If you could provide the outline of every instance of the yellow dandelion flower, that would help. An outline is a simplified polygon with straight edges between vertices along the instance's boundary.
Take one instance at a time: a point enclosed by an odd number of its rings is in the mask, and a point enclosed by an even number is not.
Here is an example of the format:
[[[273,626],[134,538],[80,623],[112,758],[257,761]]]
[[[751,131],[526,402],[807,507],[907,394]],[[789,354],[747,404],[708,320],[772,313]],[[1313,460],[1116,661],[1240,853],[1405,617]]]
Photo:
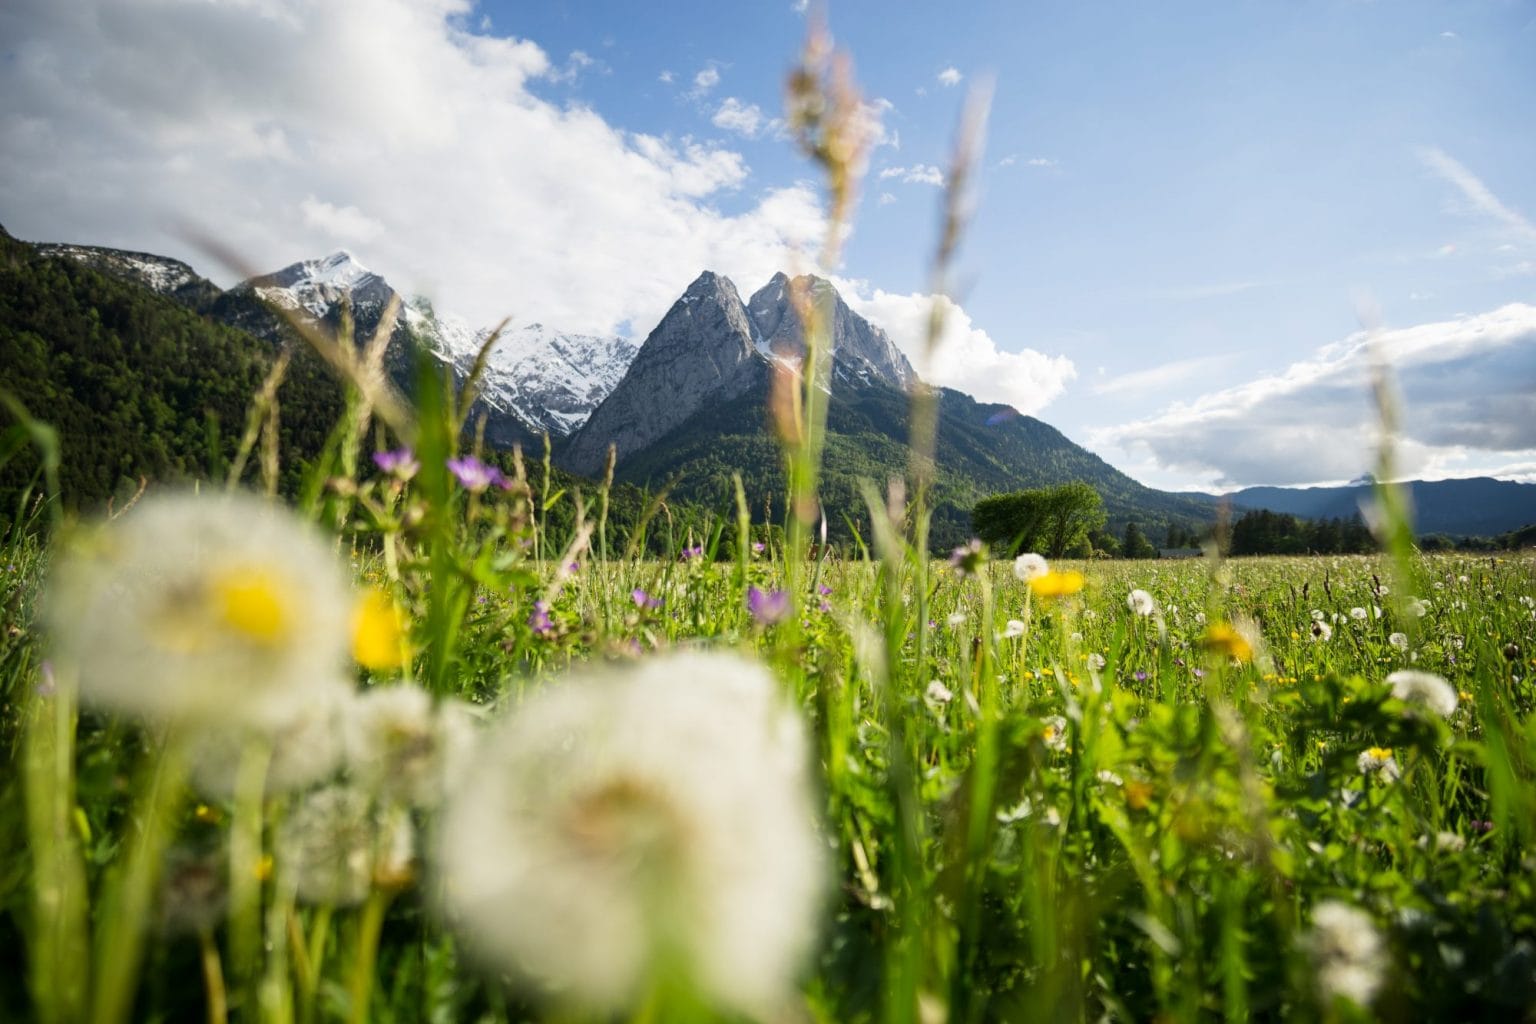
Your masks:
[[[1240,662],[1246,663],[1252,661],[1254,654],[1253,643],[1244,633],[1228,623],[1218,623],[1209,627],[1201,637],[1201,644],[1206,650],[1235,659]]]
[[[404,613],[386,592],[371,588],[360,598],[354,611],[352,631],[352,649],[354,658],[361,666],[376,671],[400,668],[409,655],[405,643],[408,621]]]
[[[1081,572],[1074,570],[1059,571],[1052,570],[1029,580],[1029,587],[1034,595],[1044,598],[1053,598],[1073,595],[1081,591],[1085,583],[1085,578]]]

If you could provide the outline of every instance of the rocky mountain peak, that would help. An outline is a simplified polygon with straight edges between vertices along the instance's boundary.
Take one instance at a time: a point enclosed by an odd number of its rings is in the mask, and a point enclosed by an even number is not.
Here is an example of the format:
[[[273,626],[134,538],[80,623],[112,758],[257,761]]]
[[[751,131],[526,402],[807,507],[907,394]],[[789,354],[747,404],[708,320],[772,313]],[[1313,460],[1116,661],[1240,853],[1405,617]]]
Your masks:
[[[734,400],[765,378],[767,365],[757,352],[751,320],[733,281],[707,270],[691,283],[645,340],[621,382],[573,437],[562,459],[572,471],[592,475],[601,473],[609,443],[616,444],[620,458],[649,446],[709,403]]]
[[[914,369],[885,332],[854,312],[845,302],[830,281],[813,275],[802,275],[792,280],[780,271],[750,299],[748,306],[756,347],[767,356],[789,360],[803,359],[805,351],[805,329],[799,304],[807,300],[821,308],[829,319],[834,368],[839,379],[860,383],[881,383],[905,390],[915,378]]]

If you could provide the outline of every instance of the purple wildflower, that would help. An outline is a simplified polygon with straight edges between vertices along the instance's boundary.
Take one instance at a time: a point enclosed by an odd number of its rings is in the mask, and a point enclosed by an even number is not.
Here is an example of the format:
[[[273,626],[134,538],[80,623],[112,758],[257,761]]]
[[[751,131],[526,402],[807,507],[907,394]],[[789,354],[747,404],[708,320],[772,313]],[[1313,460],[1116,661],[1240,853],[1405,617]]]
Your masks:
[[[412,478],[421,467],[411,448],[402,448],[397,450],[376,452],[372,455],[373,462],[380,471],[404,481]]]
[[[1148,673],[1139,670],[1133,674],[1136,681],[1141,682],[1147,681]]]
[[[753,552],[757,554],[762,554],[765,550],[765,544],[762,542],[754,542],[752,545]]]
[[[751,614],[758,623],[765,626],[772,625],[784,619],[790,611],[789,594],[783,590],[764,591],[754,586],[749,588],[748,599],[748,607]]]
[[[533,609],[528,618],[528,625],[536,635],[544,636],[554,631],[554,625],[550,616],[548,606],[543,600],[534,602]]]
[[[827,596],[831,595],[833,591],[830,586],[823,584],[818,586],[818,592],[823,596]]]
[[[493,485],[501,485],[504,481],[503,475],[496,467],[488,465],[471,456],[448,460],[447,466],[463,488],[477,494]]]
[[[950,557],[949,564],[958,573],[963,576],[973,576],[978,574],[987,557],[985,546],[979,539],[973,538],[965,544],[954,549]]]
[[[686,561],[703,556],[704,550],[702,545],[699,546],[685,547],[680,554],[680,560]]]
[[[631,597],[636,607],[644,609],[656,609],[661,607],[663,603],[662,599],[655,598],[648,594],[648,592],[641,588],[635,588],[631,593]]]
[[[828,613],[832,611],[832,606],[826,600],[819,603],[819,611],[823,613]]]

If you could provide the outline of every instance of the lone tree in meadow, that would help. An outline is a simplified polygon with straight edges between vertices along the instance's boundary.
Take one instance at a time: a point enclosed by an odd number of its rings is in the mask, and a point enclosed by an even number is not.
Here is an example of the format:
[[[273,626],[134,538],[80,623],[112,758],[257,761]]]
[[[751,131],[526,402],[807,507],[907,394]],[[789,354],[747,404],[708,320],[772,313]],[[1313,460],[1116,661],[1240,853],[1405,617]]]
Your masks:
[[[972,524],[977,535],[995,549],[1011,556],[1026,551],[1033,551],[1057,558],[1080,544],[1091,531],[1101,528],[1107,520],[1099,494],[1087,483],[1073,482],[1052,487],[993,495],[978,502],[972,513]]]

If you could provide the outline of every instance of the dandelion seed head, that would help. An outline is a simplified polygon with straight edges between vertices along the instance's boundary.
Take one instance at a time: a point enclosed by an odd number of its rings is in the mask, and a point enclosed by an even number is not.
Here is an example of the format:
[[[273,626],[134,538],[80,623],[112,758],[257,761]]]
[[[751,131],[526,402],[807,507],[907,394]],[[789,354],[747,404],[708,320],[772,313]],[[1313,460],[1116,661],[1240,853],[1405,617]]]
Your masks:
[[[1024,582],[1028,582],[1045,575],[1050,571],[1048,562],[1044,557],[1036,553],[1024,553],[1013,560],[1013,572],[1016,578]]]
[[[782,998],[812,940],[823,881],[823,844],[816,836],[800,719],[778,701],[775,681],[759,664],[723,654],[692,653],[651,660],[628,672],[573,676],[530,697],[480,743],[472,767],[446,805],[437,860],[443,879],[447,913],[481,955],[566,1001],[610,1012],[634,1002],[665,957],[683,965],[697,989],[715,1003],[751,1014],[765,1012]]]
[[[1144,617],[1152,615],[1156,606],[1155,601],[1150,593],[1142,589],[1132,589],[1127,598],[1127,606],[1134,614]]]
[[[1458,697],[1455,689],[1445,678],[1433,673],[1410,669],[1405,669],[1392,672],[1385,680],[1392,688],[1392,696],[1404,702],[1423,705],[1441,717],[1448,717],[1455,712],[1458,705]]]

